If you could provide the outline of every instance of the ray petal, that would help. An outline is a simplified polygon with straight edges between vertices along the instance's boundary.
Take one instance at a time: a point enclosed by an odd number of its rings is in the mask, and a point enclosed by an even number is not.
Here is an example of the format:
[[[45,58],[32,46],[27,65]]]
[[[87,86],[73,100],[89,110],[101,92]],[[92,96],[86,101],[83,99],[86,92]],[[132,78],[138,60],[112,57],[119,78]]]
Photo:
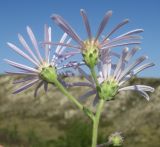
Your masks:
[[[142,62],[148,58],[147,56],[143,56],[139,58],[134,62],[127,67],[121,74],[118,79],[118,81],[119,81],[123,78],[134,68],[138,65],[142,63]]]
[[[32,81],[20,87],[20,88],[13,92],[13,94],[19,93],[20,92],[30,87],[36,83],[39,79],[36,79]]]
[[[22,35],[18,34],[18,36],[19,40],[22,45],[30,54],[37,63],[40,64],[39,60],[37,58],[33,52],[30,48],[29,46],[24,39]]]
[[[89,97],[95,94],[96,94],[96,90],[90,90],[92,91],[88,91],[88,92],[81,96],[80,97],[81,100],[84,100]]]
[[[16,46],[14,44],[7,42],[9,43],[7,43],[10,48],[20,55],[28,60],[34,64],[34,65],[39,66],[37,63],[38,62],[36,62],[30,57]]]
[[[65,32],[74,40],[81,46],[83,46],[83,42],[82,41],[72,28],[70,26],[61,16],[54,14],[56,15],[52,15],[51,17],[58,26]]]
[[[86,14],[85,10],[81,9],[80,12],[81,15],[85,26],[86,30],[89,40],[91,40],[92,36],[90,25],[88,19],[88,18]]]
[[[112,11],[108,11],[105,15],[101,22],[99,26],[99,28],[97,32],[97,34],[95,38],[95,43],[103,31],[109,20],[112,15]]]
[[[39,50],[37,41],[30,27],[28,25],[27,27],[27,32],[32,43],[34,47],[38,57],[40,58],[38,59],[42,62],[40,63],[43,63],[43,59],[41,55]]]
[[[4,59],[8,64],[14,67],[27,71],[36,73],[40,73],[39,72],[38,70],[33,68],[19,63],[6,59]]]
[[[37,97],[37,95],[39,88],[43,85],[43,81],[40,81],[36,88],[34,93],[34,97]]]
[[[130,20],[126,19],[124,20],[113,28],[110,33],[109,32],[103,40],[102,43],[106,41],[111,35],[123,26],[129,22],[129,21]]]

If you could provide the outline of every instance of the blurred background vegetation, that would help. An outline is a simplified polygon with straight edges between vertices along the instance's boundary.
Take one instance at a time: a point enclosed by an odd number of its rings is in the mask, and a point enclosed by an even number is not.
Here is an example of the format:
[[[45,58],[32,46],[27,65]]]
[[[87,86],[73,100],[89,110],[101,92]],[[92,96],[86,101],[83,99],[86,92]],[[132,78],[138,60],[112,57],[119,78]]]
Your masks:
[[[91,141],[91,123],[89,119],[69,102],[57,89],[50,85],[48,92],[46,94],[43,89],[40,90],[36,99],[33,95],[34,91],[34,87],[31,88],[17,95],[13,95],[12,93],[16,86],[12,85],[13,79],[7,76],[1,75],[0,78],[0,144],[6,147],[90,147]],[[115,100],[106,103],[105,109],[101,119],[98,143],[102,143],[106,142],[109,135],[117,131],[122,131],[125,140],[124,147],[160,147],[160,79],[144,78],[136,78],[131,80],[128,84],[132,84],[136,83],[140,84],[144,84],[152,86],[156,89],[154,93],[150,95],[151,99],[149,102],[137,94],[132,92],[122,92],[117,95]],[[77,98],[84,93],[87,88],[77,87],[69,90]],[[92,105],[92,96],[86,102],[82,102],[86,105]]]

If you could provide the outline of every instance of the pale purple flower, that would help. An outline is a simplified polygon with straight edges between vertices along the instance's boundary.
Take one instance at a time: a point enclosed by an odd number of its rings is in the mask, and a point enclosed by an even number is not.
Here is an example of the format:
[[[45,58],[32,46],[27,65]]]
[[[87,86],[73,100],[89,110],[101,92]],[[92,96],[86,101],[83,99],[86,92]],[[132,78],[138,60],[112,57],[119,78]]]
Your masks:
[[[124,48],[121,54],[118,58],[117,63],[113,63],[117,60],[111,55],[111,51],[110,49],[104,50],[98,65],[98,77],[97,75],[98,82],[100,86],[105,82],[113,83],[117,85],[117,94],[118,92],[130,90],[135,91],[139,93],[143,96],[148,100],[150,99],[148,94],[146,93],[148,92],[152,92],[155,90],[152,87],[144,85],[135,85],[123,87],[123,84],[143,70],[150,67],[154,66],[154,64],[152,63],[146,63],[141,65],[141,63],[147,59],[149,57],[145,56],[142,56],[130,63],[129,64],[130,60],[139,49],[135,47],[130,50],[128,48]],[[81,99],[85,99],[86,98],[93,95],[96,95],[94,99],[94,104],[96,104],[98,102],[99,96],[97,91],[95,82],[94,81],[82,68],[78,67],[77,67],[80,73],[85,77],[88,82],[85,82],[70,84],[70,86],[87,86],[92,88],[93,89],[89,91],[80,97]]]
[[[10,75],[20,75],[22,79],[14,81],[14,84],[23,84],[13,93],[18,93],[30,87],[35,84],[37,84],[35,91],[35,97],[37,94],[38,89],[43,85],[46,92],[48,87],[48,82],[44,80],[40,77],[40,74],[43,69],[47,67],[52,67],[56,68],[56,70],[62,69],[64,67],[59,67],[59,64],[64,61],[68,58],[72,56],[72,52],[70,55],[69,53],[65,54],[64,51],[66,47],[65,47],[58,45],[56,49],[55,50],[55,54],[51,57],[50,53],[51,51],[51,46],[46,44],[42,47],[45,48],[41,51],[45,51],[45,56],[43,57],[40,52],[39,47],[39,45],[30,27],[28,25],[27,28],[27,32],[33,46],[33,50],[25,40],[22,35],[18,34],[18,38],[24,50],[24,51],[12,43],[9,42],[7,43],[10,48],[18,54],[23,57],[34,65],[31,67],[27,65],[6,59],[4,59],[8,64],[14,67],[20,71],[7,71],[6,73]],[[51,27],[46,26],[45,24],[44,31],[44,41],[50,42],[51,40]],[[68,34],[64,33],[60,41],[60,43],[64,43],[69,44],[71,40],[72,39],[67,40]],[[62,73],[56,73],[58,74],[68,76],[68,72],[64,72]],[[67,66],[68,65],[64,66],[67,67]]]
[[[60,16],[56,14],[52,15],[52,17],[51,17],[57,25],[73,39],[78,45],[79,46],[75,46],[71,45],[69,46],[83,51],[87,49],[87,47],[96,47],[101,50],[105,50],[106,49],[115,47],[120,46],[131,45],[136,44],[140,44],[139,38],[140,39],[141,39],[140,36],[136,35],[137,34],[143,32],[143,30],[141,29],[136,29],[125,33],[112,39],[111,36],[118,30],[130,21],[127,19],[124,20],[113,28],[112,30],[103,37],[103,39],[100,39],[104,30],[106,25],[107,25],[110,18],[112,14],[112,11],[108,11],[105,15],[100,24],[97,32],[95,36],[92,35],[92,33],[88,19],[86,13],[82,8],[80,11],[80,13],[81,15],[86,29],[87,35],[88,36],[86,40],[82,40],[77,34],[71,26]],[[63,44],[65,47],[65,45],[67,46],[69,45]]]

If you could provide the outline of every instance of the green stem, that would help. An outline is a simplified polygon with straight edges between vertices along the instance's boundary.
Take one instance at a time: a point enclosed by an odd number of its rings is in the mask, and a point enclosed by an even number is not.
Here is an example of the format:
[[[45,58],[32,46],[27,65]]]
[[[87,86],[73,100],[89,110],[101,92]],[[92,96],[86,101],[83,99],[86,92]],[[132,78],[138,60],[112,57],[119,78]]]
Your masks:
[[[92,120],[94,119],[94,115],[92,111],[89,109],[85,107],[78,101],[77,100],[77,99],[70,94],[58,80],[54,80],[54,83],[65,96],[67,96],[68,99],[72,102],[81,110]]]
[[[72,102],[81,110],[83,110],[83,105],[78,101],[77,100],[77,99],[72,96],[64,87],[58,80],[55,80],[54,83],[57,87],[57,89],[58,87],[60,91],[66,96],[67,96],[68,99]]]
[[[90,68],[91,73],[93,78],[95,82],[97,87],[99,87],[99,82],[98,82],[96,73],[94,69],[94,67],[92,68]]]
[[[102,112],[103,106],[104,108],[104,102],[106,102],[102,99],[100,99],[97,109],[96,115],[95,116],[93,120],[93,124],[92,137],[92,147],[96,147],[97,145],[98,131],[99,124],[100,118]]]

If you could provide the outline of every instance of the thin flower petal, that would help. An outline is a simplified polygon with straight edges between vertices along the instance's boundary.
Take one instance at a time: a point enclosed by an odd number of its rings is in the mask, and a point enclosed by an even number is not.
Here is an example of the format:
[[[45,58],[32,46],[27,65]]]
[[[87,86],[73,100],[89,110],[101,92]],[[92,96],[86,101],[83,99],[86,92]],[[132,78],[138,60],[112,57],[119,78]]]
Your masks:
[[[152,92],[154,92],[154,88],[150,87],[151,86],[141,85],[133,85],[135,86],[130,86],[119,89],[118,91],[132,90],[139,92],[142,96],[144,96],[149,102],[150,99],[148,95],[145,91]]]
[[[106,41],[111,35],[123,26],[129,22],[129,21],[130,20],[126,19],[124,20],[115,27],[114,27],[110,33],[109,32],[107,36],[106,34],[106,36],[102,42],[102,43]]]
[[[44,27],[44,41],[47,42],[51,42],[51,27],[48,27],[46,24]],[[50,45],[46,44],[44,45],[45,47],[44,46],[45,50],[45,54],[46,62],[50,63],[49,62],[50,50]]]
[[[95,38],[95,43],[103,31],[109,20],[112,15],[112,11],[108,11],[105,15],[101,22],[99,26],[99,28],[97,32],[97,34]]]
[[[122,88],[119,89],[119,91],[130,90],[138,90],[139,91],[140,90],[150,92],[154,92],[154,88],[150,86],[142,85],[132,85],[134,86],[129,86]]]
[[[86,82],[77,82],[73,83],[69,83],[68,85],[69,87],[78,86],[85,86],[94,88],[95,87],[91,84]]]
[[[44,89],[46,93],[48,90],[48,83],[44,81]]]
[[[124,62],[126,57],[129,50],[128,48],[124,48],[122,52],[121,56],[117,64],[117,66],[114,72],[114,76],[113,76],[116,80],[118,78],[121,73],[124,69],[125,67],[125,63]]]
[[[40,80],[38,79],[36,79],[24,85],[17,90],[12,93],[15,94],[20,92],[30,87],[36,83],[36,82]]]
[[[83,42],[82,41],[79,37],[75,32],[69,25],[61,16],[57,15],[52,15],[51,17],[58,26],[65,32],[74,40],[81,46],[83,46]]]
[[[33,52],[28,45],[24,39],[22,35],[18,34],[18,36],[19,40],[22,45],[30,54],[37,63],[40,64],[39,60],[37,58]]]
[[[129,51],[125,59],[126,63],[127,62],[132,58],[130,57],[133,57],[135,53],[139,50],[141,49],[139,47],[136,47],[132,48],[132,50],[130,52]]]
[[[116,47],[122,46],[133,45],[141,44],[141,42],[137,41],[130,41],[132,42],[129,42],[125,43],[127,42],[117,44],[113,44],[109,45],[109,44],[105,46],[102,48],[101,47],[102,50],[105,49]]]
[[[37,95],[39,88],[43,85],[43,81],[40,81],[40,82],[36,88],[34,93],[34,97],[37,97]]]
[[[43,59],[38,48],[38,44],[36,39],[30,27],[28,25],[27,27],[27,32],[32,43],[34,47],[38,57],[40,58],[38,59],[42,62],[40,63],[43,63]]]
[[[133,75],[135,75],[145,69],[151,67],[155,65],[154,63],[149,63],[145,64],[135,69],[130,73]]]
[[[115,38],[105,42],[106,43],[101,44],[102,47],[105,46],[118,43],[123,42],[127,42],[135,40],[133,41],[138,40],[139,40],[143,37],[139,36],[122,36],[124,37]]]
[[[78,70],[89,82],[93,83],[93,81],[89,75],[82,69],[79,67],[78,66]]]
[[[26,82],[32,80],[38,79],[38,77],[33,76],[29,77],[31,76],[27,77],[26,77],[22,79],[13,81],[13,84],[16,84]]]
[[[122,37],[135,34],[144,32],[144,30],[142,29],[136,29],[131,31],[130,31],[123,34],[117,37],[118,39],[118,37]]]
[[[92,36],[92,35],[89,22],[85,11],[82,9],[81,8],[80,13],[81,15],[85,26],[86,30],[89,40],[91,40]]]
[[[15,62],[12,61],[7,59],[4,59],[8,64],[14,67],[27,71],[32,72],[39,73],[39,71],[38,70],[25,65]]]
[[[95,105],[99,102],[99,98],[97,93],[93,101],[93,106],[97,106]]]
[[[95,94],[96,94],[96,90],[93,90],[89,91],[83,95],[81,96],[80,97],[81,100],[83,100]]]
[[[25,75],[23,76],[28,75],[34,75],[32,76],[37,75],[37,73],[28,72],[24,71],[22,72],[23,71],[18,72],[6,71],[5,73],[9,75]]]
[[[7,42],[9,43],[7,43],[9,47],[17,53],[31,62],[37,66],[40,66],[36,63],[38,62],[36,62],[30,57],[16,46],[14,44]]]
[[[117,80],[119,81],[125,76],[134,68],[148,58],[147,56],[143,56],[139,58],[125,69]]]

